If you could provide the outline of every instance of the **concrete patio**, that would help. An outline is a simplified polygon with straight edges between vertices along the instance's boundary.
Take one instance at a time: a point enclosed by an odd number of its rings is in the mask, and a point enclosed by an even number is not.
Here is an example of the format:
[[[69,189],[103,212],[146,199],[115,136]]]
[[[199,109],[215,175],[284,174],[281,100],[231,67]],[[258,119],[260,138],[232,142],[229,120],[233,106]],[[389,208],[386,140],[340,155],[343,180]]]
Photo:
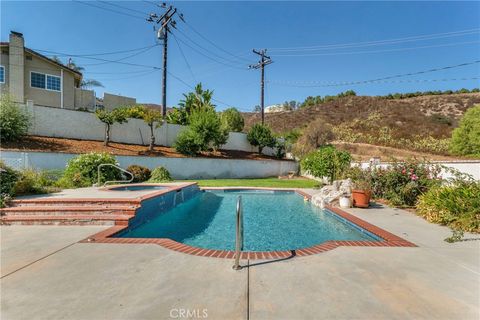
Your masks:
[[[382,247],[340,247],[328,252],[306,257],[296,257],[281,261],[251,261],[250,266],[239,271],[232,270],[232,260],[200,257],[175,252],[153,244],[93,244],[76,242],[105,228],[92,226],[1,226],[1,319],[178,319],[187,318],[234,319],[480,319],[480,240],[478,235],[468,235],[472,240],[449,244],[442,240],[451,234],[447,228],[431,224],[405,211],[379,206],[368,210],[353,209],[348,212],[418,245],[414,248]]]

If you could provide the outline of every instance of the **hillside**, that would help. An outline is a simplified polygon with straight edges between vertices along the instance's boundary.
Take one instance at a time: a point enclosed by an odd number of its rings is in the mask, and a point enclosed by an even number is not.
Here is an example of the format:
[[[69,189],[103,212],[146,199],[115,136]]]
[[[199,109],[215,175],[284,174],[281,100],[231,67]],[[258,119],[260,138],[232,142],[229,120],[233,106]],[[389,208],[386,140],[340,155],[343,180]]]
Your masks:
[[[326,123],[336,126],[342,123],[348,123],[356,119],[365,119],[373,113],[378,113],[381,125],[391,128],[395,138],[415,139],[415,135],[430,136],[434,138],[445,138],[450,137],[452,129],[458,125],[458,120],[468,108],[476,104],[480,104],[480,93],[468,93],[464,94],[436,95],[394,100],[379,97],[355,96],[340,98],[334,101],[324,103],[316,106],[299,109],[295,111],[265,114],[266,123],[277,133],[284,133],[296,129],[303,129],[311,122],[320,118]],[[246,123],[245,130],[255,123],[260,122],[260,113],[243,113]]]

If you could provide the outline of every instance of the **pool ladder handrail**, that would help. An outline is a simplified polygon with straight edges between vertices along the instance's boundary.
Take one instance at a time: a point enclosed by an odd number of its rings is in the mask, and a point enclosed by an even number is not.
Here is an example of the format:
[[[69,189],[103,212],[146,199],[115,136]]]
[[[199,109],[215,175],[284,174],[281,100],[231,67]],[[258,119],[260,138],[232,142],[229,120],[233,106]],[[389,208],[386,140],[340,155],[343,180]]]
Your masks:
[[[95,186],[93,187],[97,187],[101,185],[101,168],[106,166],[110,166],[115,168],[127,174],[131,177],[129,180],[109,181],[107,181],[102,185],[105,186],[108,184],[119,183],[129,183],[133,181],[134,177],[134,175],[130,172],[116,165],[107,163],[103,163],[105,164],[100,164],[97,168],[97,183],[93,185]]]
[[[244,236],[243,231],[243,217],[242,200],[241,196],[238,196],[237,200],[236,211],[236,232],[235,255],[235,261],[233,267],[234,270],[238,270],[242,269],[242,266],[240,266],[240,259],[241,253],[243,249],[243,240]]]

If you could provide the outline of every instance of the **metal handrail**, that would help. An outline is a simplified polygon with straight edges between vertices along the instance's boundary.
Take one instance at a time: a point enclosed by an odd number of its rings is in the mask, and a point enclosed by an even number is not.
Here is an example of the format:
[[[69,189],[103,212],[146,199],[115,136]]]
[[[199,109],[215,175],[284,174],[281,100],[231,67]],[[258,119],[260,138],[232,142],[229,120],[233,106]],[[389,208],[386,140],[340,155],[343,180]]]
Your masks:
[[[238,196],[236,210],[236,233],[235,256],[235,260],[233,268],[235,270],[239,270],[243,267],[241,266],[240,265],[240,260],[241,252],[243,249],[243,212],[242,207],[241,196]]]
[[[125,173],[129,175],[130,175],[131,178],[128,180],[111,181],[107,181],[102,185],[105,186],[111,183],[129,183],[133,181],[134,177],[132,173],[116,165],[106,163],[104,164],[100,164],[97,169],[97,184],[93,185],[96,186],[100,186],[101,184],[101,171],[100,171],[102,167],[109,166],[116,168]]]

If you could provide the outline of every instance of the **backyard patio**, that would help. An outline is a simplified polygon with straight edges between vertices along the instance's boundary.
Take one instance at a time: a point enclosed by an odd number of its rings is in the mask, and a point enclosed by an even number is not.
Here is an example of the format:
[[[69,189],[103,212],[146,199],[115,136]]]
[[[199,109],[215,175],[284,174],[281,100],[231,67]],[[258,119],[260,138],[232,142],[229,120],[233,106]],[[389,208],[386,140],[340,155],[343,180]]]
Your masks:
[[[403,319],[478,319],[480,315],[480,242],[478,235],[466,234],[464,241],[449,244],[442,240],[451,234],[448,228],[429,223],[412,213],[375,204],[371,209],[346,209],[353,215],[414,243],[418,247],[339,247],[333,250],[305,257],[294,257],[281,260],[243,260],[242,264],[249,267],[238,271],[232,270],[233,260],[194,256],[177,252],[152,244],[120,244],[78,243],[83,239],[109,227],[102,226],[1,226],[1,316],[5,319],[31,318],[40,319],[66,318],[87,319],[159,319],[182,318],[235,319]]]

